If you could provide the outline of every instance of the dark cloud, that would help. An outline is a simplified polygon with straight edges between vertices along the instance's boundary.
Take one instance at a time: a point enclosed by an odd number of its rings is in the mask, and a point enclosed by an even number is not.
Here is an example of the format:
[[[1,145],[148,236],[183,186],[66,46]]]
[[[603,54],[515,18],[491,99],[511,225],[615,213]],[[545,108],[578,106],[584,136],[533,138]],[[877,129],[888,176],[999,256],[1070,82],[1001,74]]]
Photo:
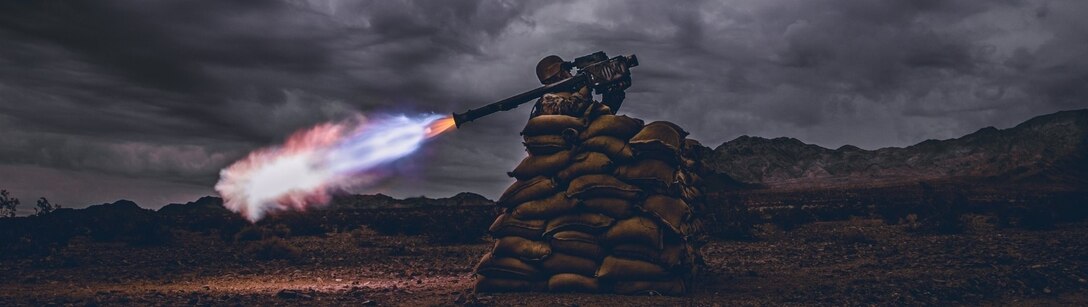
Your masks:
[[[537,85],[532,73],[536,60],[551,53],[571,57],[601,50],[614,54],[637,53],[641,60],[623,112],[646,119],[677,121],[705,144],[714,145],[741,135],[790,136],[831,148],[851,143],[866,148],[908,145],[925,139],[954,137],[988,126],[1008,127],[1030,117],[1059,110],[1084,107],[1088,77],[1087,5],[1079,1],[910,1],[782,0],[749,2],[695,1],[682,5],[658,1],[525,2],[521,1],[5,1],[0,8],[0,107],[0,166],[40,174],[0,179],[0,186],[46,186],[68,172],[86,181],[97,174],[126,186],[132,181],[156,182],[139,187],[185,197],[215,183],[218,170],[252,149],[277,142],[290,132],[319,122],[345,118],[359,112],[452,112],[491,102]],[[516,131],[525,121],[527,109],[487,117],[435,141],[418,154],[394,165],[400,175],[374,190],[404,196],[442,196],[472,190],[494,198],[511,181],[502,174],[523,156]],[[124,198],[126,188],[74,189],[68,186],[33,191],[61,195],[68,199]]]

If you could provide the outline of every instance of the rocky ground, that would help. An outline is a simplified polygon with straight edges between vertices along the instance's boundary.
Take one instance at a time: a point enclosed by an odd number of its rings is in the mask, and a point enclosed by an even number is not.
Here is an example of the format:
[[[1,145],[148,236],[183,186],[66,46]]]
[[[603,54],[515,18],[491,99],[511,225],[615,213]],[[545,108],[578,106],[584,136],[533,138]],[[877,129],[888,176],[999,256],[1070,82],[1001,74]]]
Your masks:
[[[0,305],[318,305],[537,305],[541,306],[608,305],[837,305],[931,305],[968,304],[1085,306],[1088,302],[1088,223],[1062,224],[1051,230],[999,229],[977,217],[962,234],[944,235],[912,233],[909,225],[886,225],[876,219],[813,223],[786,232],[768,224],[758,226],[757,239],[750,241],[711,241],[704,249],[707,266],[698,286],[686,297],[640,297],[605,295],[524,293],[504,294],[471,294],[471,268],[488,247],[488,243],[436,246],[419,237],[383,236],[370,232],[336,233],[323,237],[291,237],[286,244],[297,248],[278,260],[259,260],[252,247],[259,242],[225,242],[217,237],[180,234],[171,245],[152,247],[137,247],[79,239],[45,257],[5,258],[0,265]]]

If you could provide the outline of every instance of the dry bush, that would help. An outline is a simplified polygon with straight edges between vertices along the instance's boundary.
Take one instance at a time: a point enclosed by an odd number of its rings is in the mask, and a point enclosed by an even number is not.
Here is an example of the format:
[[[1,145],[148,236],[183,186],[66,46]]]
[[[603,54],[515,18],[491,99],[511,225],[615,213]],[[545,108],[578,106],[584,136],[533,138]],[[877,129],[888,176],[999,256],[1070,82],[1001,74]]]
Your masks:
[[[243,228],[234,235],[234,241],[238,242],[249,241],[257,241],[262,239],[266,237],[267,230],[260,226],[256,225],[250,225]]]
[[[365,226],[360,226],[360,227],[350,232],[350,236],[355,245],[359,247],[371,247],[378,246],[374,240],[374,236],[378,234]]]
[[[302,253],[300,249],[281,238],[275,237],[271,237],[255,242],[251,243],[245,248],[244,252],[249,255],[261,260],[275,260],[279,259],[286,260],[296,260],[300,259]]]

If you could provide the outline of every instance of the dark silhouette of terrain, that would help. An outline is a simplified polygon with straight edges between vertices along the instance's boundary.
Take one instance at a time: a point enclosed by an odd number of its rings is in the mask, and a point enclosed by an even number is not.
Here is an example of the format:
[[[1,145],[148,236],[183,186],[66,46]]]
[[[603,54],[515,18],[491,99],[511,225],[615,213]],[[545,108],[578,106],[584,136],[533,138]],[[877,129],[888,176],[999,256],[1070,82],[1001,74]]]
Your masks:
[[[1088,109],[1039,116],[1010,129],[985,128],[957,139],[931,140],[903,148],[861,149],[849,145],[833,150],[787,138],[740,137],[714,148],[698,147],[708,188],[706,212],[701,212],[709,242],[703,249],[705,264],[696,287],[686,298],[537,294],[472,294],[472,266],[489,248],[488,227],[501,210],[490,199],[469,192],[436,199],[422,197],[399,199],[384,195],[339,195],[328,206],[307,212],[281,212],[253,224],[223,207],[222,199],[213,196],[149,211],[126,199],[80,209],[62,208],[38,215],[0,219],[0,276],[12,276],[0,280],[0,305],[141,305],[156,304],[221,305],[372,304],[441,305],[545,305],[568,304],[591,305],[746,305],[827,303],[839,305],[881,304],[896,305],[1002,304],[1083,305],[1088,302],[1088,242],[1083,235],[1088,226]]]

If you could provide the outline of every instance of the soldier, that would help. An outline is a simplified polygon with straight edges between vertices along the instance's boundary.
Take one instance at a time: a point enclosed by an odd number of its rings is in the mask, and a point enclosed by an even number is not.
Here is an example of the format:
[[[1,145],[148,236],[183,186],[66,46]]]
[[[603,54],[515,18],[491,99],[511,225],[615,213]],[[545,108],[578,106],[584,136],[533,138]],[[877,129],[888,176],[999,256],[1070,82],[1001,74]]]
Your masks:
[[[583,85],[574,91],[565,91],[545,94],[536,102],[530,116],[535,117],[539,115],[560,115],[582,116],[588,107],[593,104],[591,92],[588,86]],[[570,71],[572,64],[555,55],[550,55],[537,62],[536,73],[540,82],[545,85],[555,83],[571,77]],[[630,86],[630,81],[628,76],[626,79],[613,85],[602,94],[602,104],[607,105],[613,114],[617,112],[625,97],[624,89]]]

